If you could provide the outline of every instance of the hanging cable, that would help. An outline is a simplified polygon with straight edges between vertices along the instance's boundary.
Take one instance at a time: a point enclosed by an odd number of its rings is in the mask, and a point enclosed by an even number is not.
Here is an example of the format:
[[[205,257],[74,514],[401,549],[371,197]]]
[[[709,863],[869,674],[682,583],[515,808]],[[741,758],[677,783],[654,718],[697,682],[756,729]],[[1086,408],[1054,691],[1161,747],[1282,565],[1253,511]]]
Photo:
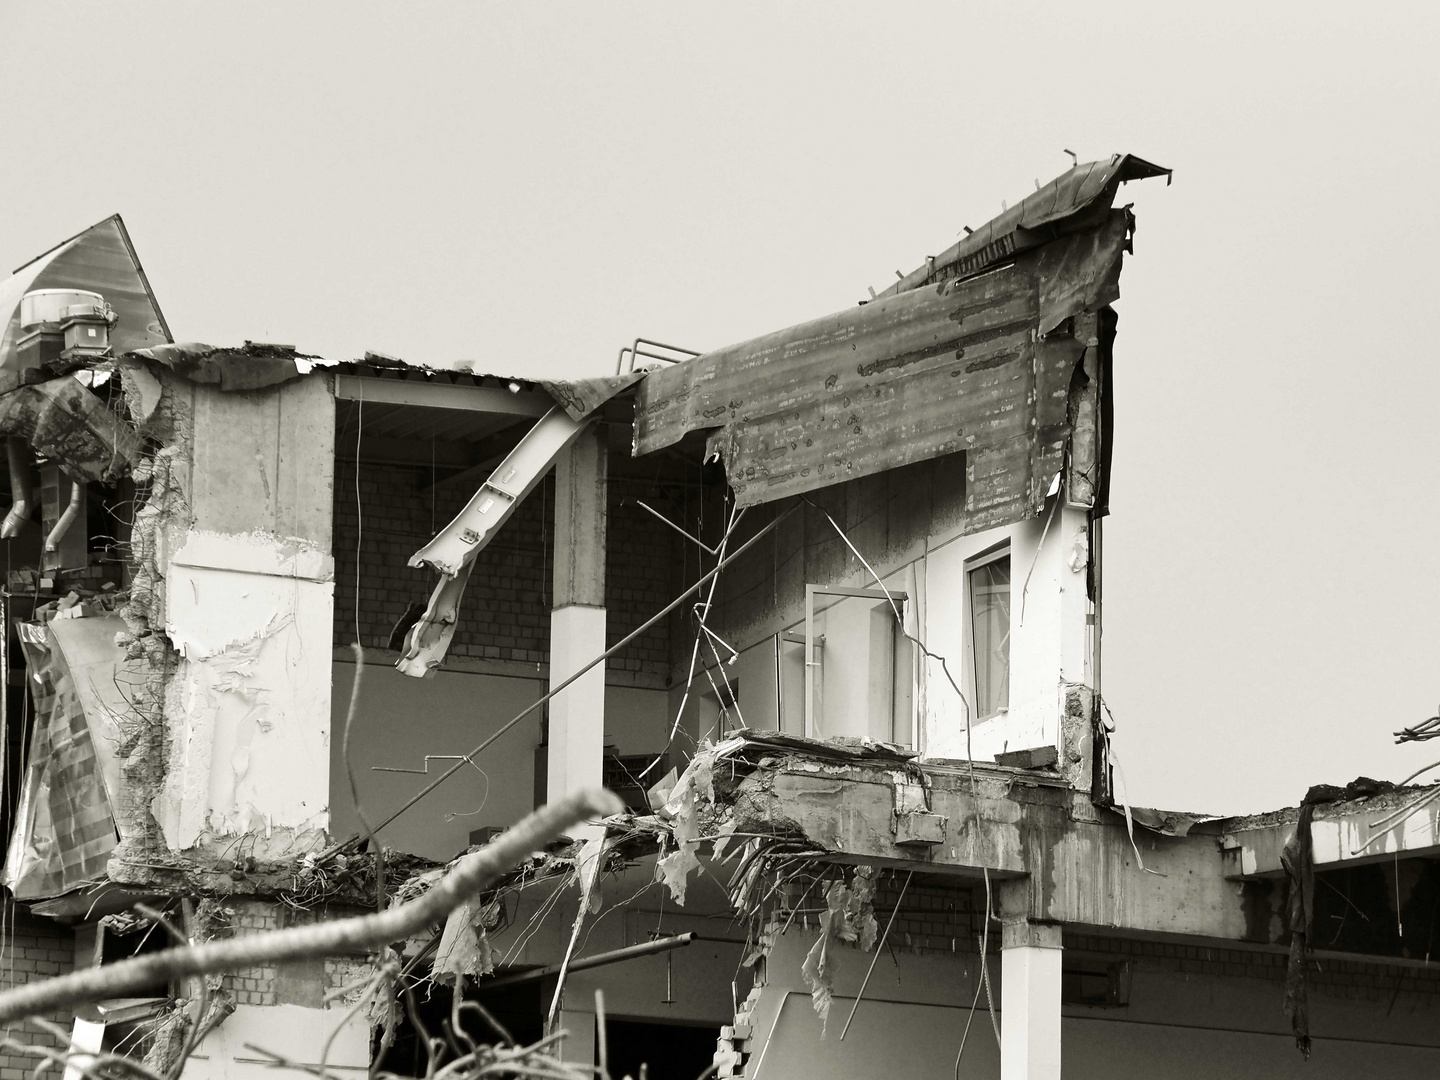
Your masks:
[[[659,612],[614,645],[597,656],[532,703],[500,727],[460,760],[413,796],[400,807],[374,826],[377,833],[404,813],[465,767],[468,760],[477,756],[528,716],[605,660],[626,647],[665,618],[693,594],[717,576],[724,568],[737,559],[799,508],[798,504],[778,516],[677,596]],[[319,857],[324,858],[342,849],[359,837],[353,836],[328,848]]]

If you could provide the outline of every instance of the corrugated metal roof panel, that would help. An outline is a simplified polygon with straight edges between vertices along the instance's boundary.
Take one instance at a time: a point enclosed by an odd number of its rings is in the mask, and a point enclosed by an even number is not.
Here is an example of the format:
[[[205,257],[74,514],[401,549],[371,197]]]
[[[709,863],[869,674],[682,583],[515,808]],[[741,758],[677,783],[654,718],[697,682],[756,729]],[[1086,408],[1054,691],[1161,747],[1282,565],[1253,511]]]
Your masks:
[[[967,527],[972,531],[1035,513],[1061,463],[1068,438],[1071,385],[1086,349],[1098,343],[1075,335],[1070,318],[1098,310],[1118,297],[1118,276],[1129,233],[1130,214],[1116,210],[1097,228],[1053,242],[989,273],[916,289],[720,350],[647,376],[637,392],[634,451],[638,456],[677,442],[689,431],[711,429],[710,448],[722,453],[738,505],[753,505],[962,450],[967,451]]]

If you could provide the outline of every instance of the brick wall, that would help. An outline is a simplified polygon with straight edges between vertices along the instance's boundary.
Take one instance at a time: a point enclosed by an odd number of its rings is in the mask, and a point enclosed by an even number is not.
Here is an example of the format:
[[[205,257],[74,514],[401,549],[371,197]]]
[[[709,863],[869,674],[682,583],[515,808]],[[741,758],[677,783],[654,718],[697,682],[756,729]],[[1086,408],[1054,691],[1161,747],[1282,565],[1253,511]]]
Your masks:
[[[8,988],[33,982],[72,971],[74,964],[75,942],[73,932],[67,927],[33,915],[7,898],[0,910],[4,923],[4,932],[0,939],[0,986]],[[68,1042],[51,1035],[28,1019],[5,1025],[5,1033],[21,1042],[62,1049]],[[38,1062],[37,1058],[20,1054],[8,1049],[0,1049],[0,1080],[27,1080]],[[41,1017],[59,1025],[68,1032],[74,1022],[70,1010],[61,1010]]]
[[[430,469],[361,464],[357,494],[355,462],[339,460],[336,473],[335,522],[336,595],[334,640],[337,647],[348,645],[356,636],[357,521],[359,534],[359,634],[365,648],[384,648],[393,627],[411,602],[426,602],[436,581],[433,571],[408,567],[408,559],[463,508],[474,489],[462,484],[429,489]],[[548,662],[553,560],[553,476],[547,476],[479,555],[462,603],[461,616],[449,653],[450,657],[541,664]],[[611,480],[607,561],[608,644],[613,644],[673,598],[672,532],[623,499],[645,493],[645,485],[616,477]],[[662,687],[668,674],[668,631],[663,623],[608,662],[609,681]]]
[[[894,948],[917,951],[978,952],[976,940],[981,930],[981,914],[984,908],[983,887],[976,898],[975,891],[915,875],[905,890],[903,900],[891,930],[889,942]],[[882,930],[894,910],[906,877],[901,872],[882,873],[877,884],[874,905],[876,919]],[[990,941],[998,949],[999,932],[992,926]]]
[[[363,956],[335,956],[288,965],[265,964],[233,971],[223,977],[222,987],[232,995],[238,1004],[261,1006],[292,1004],[318,1008],[324,1006],[324,995],[347,986],[362,976],[373,972],[372,958]],[[224,922],[221,937],[241,937],[314,922],[325,913],[304,912],[264,901],[232,901],[218,911]],[[361,913],[346,910],[333,912],[336,918]],[[352,1000],[361,988],[353,988],[346,1000]]]

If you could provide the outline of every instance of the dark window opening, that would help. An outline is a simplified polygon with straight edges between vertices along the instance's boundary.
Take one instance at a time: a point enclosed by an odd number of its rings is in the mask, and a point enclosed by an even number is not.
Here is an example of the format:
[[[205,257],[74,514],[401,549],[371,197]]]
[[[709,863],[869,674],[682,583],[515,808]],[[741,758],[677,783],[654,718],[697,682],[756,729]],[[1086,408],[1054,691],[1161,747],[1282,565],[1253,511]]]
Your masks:
[[[1062,1004],[1096,1007],[1120,1007],[1128,1005],[1129,991],[1129,963],[1124,961],[1109,963],[1066,958],[1062,971]]]
[[[641,1064],[647,1064],[649,1080],[693,1080],[709,1067],[714,1058],[719,1034],[719,1027],[678,1023],[665,1023],[609,1018],[606,1027],[608,1043],[608,1069],[612,1077],[639,1077]]]

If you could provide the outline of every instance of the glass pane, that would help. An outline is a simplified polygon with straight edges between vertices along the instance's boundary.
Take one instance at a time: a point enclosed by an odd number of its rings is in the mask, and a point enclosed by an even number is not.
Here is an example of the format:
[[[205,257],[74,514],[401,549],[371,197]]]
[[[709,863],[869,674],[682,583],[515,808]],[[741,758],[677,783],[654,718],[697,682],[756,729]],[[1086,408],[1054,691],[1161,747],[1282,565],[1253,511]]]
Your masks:
[[[1007,555],[975,569],[969,573],[972,620],[972,644],[976,691],[976,716],[981,719],[1008,707],[1010,612],[1010,561]]]

